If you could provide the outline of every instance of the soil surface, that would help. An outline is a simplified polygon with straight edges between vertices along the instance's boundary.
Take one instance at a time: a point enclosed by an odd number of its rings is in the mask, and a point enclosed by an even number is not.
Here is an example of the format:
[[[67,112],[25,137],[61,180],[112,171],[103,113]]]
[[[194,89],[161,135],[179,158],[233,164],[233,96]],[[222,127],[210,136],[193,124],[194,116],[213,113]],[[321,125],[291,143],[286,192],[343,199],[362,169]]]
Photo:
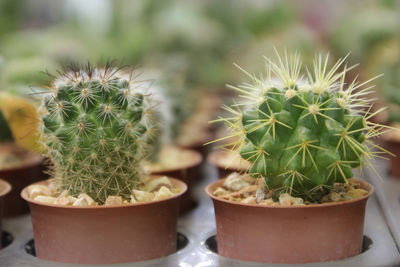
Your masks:
[[[243,174],[233,173],[228,176],[223,185],[224,186],[219,187],[213,192],[214,196],[227,200],[238,202],[245,204],[254,204],[272,206],[293,206],[317,204],[319,203],[315,203],[305,202],[302,198],[292,197],[290,194],[286,193],[281,194],[276,202],[272,197],[272,192],[267,189],[264,179],[257,179],[252,177],[248,174]],[[368,191],[361,189],[359,184],[353,180],[349,180],[349,183],[345,184],[341,183],[336,183],[330,192],[322,198],[321,202],[335,202],[356,199],[360,198],[368,194]]]

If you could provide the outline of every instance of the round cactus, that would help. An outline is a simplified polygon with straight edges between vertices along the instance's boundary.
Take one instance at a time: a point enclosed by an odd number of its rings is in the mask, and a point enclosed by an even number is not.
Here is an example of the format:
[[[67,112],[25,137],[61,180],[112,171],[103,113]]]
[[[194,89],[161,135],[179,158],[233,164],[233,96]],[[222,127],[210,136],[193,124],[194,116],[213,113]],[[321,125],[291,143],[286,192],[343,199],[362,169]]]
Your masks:
[[[283,59],[278,55],[278,62],[266,58],[267,74],[258,78],[239,67],[252,81],[239,86],[228,86],[238,91],[244,101],[224,108],[234,114],[229,118],[221,118],[216,121],[224,121],[233,134],[225,137],[237,136],[236,141],[227,145],[240,152],[241,157],[251,162],[250,173],[256,177],[264,177],[267,186],[273,193],[275,197],[284,192],[312,201],[317,201],[333,187],[334,183],[345,183],[354,176],[352,169],[366,163],[369,167],[368,160],[386,151],[374,144],[370,139],[379,135],[384,127],[368,121],[374,114],[369,113],[370,104],[368,97],[370,87],[364,88],[372,79],[363,83],[353,82],[345,87],[345,73],[350,69],[345,66],[343,70],[339,71],[345,60],[341,59],[328,70],[328,55],[325,60],[320,56],[314,60],[313,70],[307,69],[306,75],[302,75],[302,67],[299,54],[289,56],[285,53]]]
[[[43,94],[40,115],[42,120],[41,139],[47,155],[55,166],[53,176],[59,180],[61,189],[68,190],[71,195],[75,196],[81,193],[86,193],[99,203],[104,203],[108,195],[117,195],[129,200],[132,189],[139,184],[142,173],[140,165],[143,158],[147,156],[147,145],[148,131],[152,113],[149,96],[145,94],[140,82],[134,78],[132,73],[128,74],[121,69],[113,67],[111,63],[101,67],[94,68],[90,64],[85,68],[77,68],[71,67],[60,72],[60,76],[53,80],[48,90]]]

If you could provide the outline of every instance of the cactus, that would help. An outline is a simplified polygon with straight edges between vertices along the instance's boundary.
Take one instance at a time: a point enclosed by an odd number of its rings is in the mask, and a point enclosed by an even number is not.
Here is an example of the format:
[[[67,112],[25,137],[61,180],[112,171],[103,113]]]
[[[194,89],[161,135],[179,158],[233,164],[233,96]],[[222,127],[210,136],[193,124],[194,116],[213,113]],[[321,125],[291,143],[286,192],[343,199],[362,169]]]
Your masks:
[[[125,73],[122,68],[117,68],[110,64],[95,68],[89,64],[86,68],[69,67],[59,72],[60,76],[53,80],[48,90],[42,94],[42,104],[39,112],[42,120],[41,133],[41,140],[45,148],[46,154],[54,164],[53,177],[57,179],[61,190],[67,190],[73,197],[81,193],[86,193],[99,203],[103,204],[108,196],[115,195],[129,199],[132,189],[138,186],[142,173],[141,162],[147,155],[148,126],[151,120],[151,98],[143,92],[141,84],[132,74]]]
[[[328,66],[328,56],[324,60],[321,55],[314,60],[314,68],[303,76],[301,62],[299,54],[281,57],[278,53],[278,63],[266,58],[267,70],[266,79],[249,73],[238,66],[252,81],[239,86],[228,86],[239,92],[244,102],[224,107],[234,115],[229,118],[220,118],[215,121],[224,121],[233,134],[221,139],[226,139],[236,136],[236,141],[226,145],[240,151],[241,157],[251,162],[250,174],[254,177],[263,177],[269,190],[271,190],[275,198],[284,192],[314,202],[320,201],[321,197],[329,192],[335,183],[347,183],[353,176],[353,168],[363,165],[371,167],[370,159],[378,157],[387,151],[373,143],[371,139],[381,134],[384,127],[367,120],[380,112],[370,113],[371,104],[368,96],[370,87],[364,88],[370,81],[359,83],[355,80],[345,88],[345,76],[347,71],[354,67],[345,67],[339,71],[346,58],[339,60],[329,71]]]

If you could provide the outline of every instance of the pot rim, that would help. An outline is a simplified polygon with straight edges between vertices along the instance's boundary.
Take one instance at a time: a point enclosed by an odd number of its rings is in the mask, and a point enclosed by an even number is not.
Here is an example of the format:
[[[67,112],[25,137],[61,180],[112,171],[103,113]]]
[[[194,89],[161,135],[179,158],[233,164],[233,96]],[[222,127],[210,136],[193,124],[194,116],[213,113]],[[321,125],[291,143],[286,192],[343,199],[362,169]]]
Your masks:
[[[38,153],[25,149],[27,152],[27,158],[23,164],[12,167],[2,168],[0,168],[0,173],[4,172],[15,171],[23,169],[26,169],[34,166],[39,165],[43,162],[43,157]],[[2,147],[18,147],[16,144],[12,143],[6,143],[0,145],[0,149]]]
[[[220,158],[222,154],[227,153],[234,152],[231,150],[214,150],[216,151],[212,151],[207,157],[207,162],[208,162],[218,167],[218,168],[222,168],[226,170],[237,170],[241,172],[246,172],[250,169],[245,167],[236,165],[237,166],[232,165],[232,164],[227,166],[223,166],[218,159]]]
[[[12,186],[6,181],[2,179],[0,179],[0,189],[3,189],[0,192],[0,198],[4,196],[10,192],[12,188]]]
[[[139,202],[131,204],[127,204],[107,206],[103,205],[93,206],[69,206],[58,204],[50,204],[36,201],[28,197],[27,192],[27,188],[32,185],[37,184],[42,184],[48,182],[50,179],[34,183],[26,187],[21,191],[20,196],[26,201],[30,204],[33,204],[41,206],[45,206],[53,208],[58,208],[84,210],[92,210],[96,209],[98,210],[118,208],[130,208],[135,206],[139,206],[154,205],[166,201],[178,198],[182,196],[187,190],[187,185],[183,181],[170,177],[166,177],[171,180],[171,182],[183,190],[175,195],[164,199],[152,201],[144,202]],[[163,176],[153,176],[159,178]]]
[[[161,174],[167,172],[169,172],[180,171],[180,170],[192,168],[197,166],[201,163],[203,159],[201,154],[195,150],[182,147],[178,146],[170,146],[176,149],[186,152],[186,153],[191,154],[191,159],[193,159],[193,160],[186,164],[182,164],[187,162],[180,163],[175,166],[172,167],[159,169],[155,171],[150,171],[151,174]]]
[[[353,178],[352,178],[366,187],[368,191],[368,194],[360,198],[349,200],[335,202],[331,202],[315,204],[310,205],[298,206],[271,206],[255,204],[249,204],[241,203],[229,200],[226,200],[219,197],[214,196],[211,190],[219,184],[223,184],[226,179],[227,178],[223,178],[208,185],[205,189],[206,194],[214,201],[224,202],[228,204],[242,206],[246,206],[250,208],[254,208],[285,209],[305,209],[320,208],[336,206],[340,206],[349,204],[362,201],[369,198],[373,194],[375,190],[373,186],[369,183],[365,181]]]

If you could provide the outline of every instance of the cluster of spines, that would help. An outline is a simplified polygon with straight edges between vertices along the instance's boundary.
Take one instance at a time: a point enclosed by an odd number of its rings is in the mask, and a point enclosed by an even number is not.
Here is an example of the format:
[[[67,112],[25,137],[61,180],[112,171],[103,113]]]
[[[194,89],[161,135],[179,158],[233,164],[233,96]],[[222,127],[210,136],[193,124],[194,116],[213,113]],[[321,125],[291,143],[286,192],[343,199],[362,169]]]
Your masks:
[[[225,145],[240,153],[242,157],[252,163],[250,173],[256,177],[263,177],[268,187],[277,195],[284,192],[316,202],[337,182],[346,182],[353,177],[353,168],[365,165],[373,168],[370,160],[389,152],[375,144],[371,139],[383,134],[388,128],[370,121],[370,119],[382,110],[371,113],[372,101],[369,97],[372,86],[367,86],[374,78],[362,83],[355,80],[346,86],[346,73],[354,67],[343,66],[346,58],[340,60],[328,69],[328,55],[324,60],[320,54],[314,61],[313,71],[306,69],[306,75],[302,76],[302,67],[299,54],[289,56],[285,53],[283,58],[277,53],[277,63],[266,57],[266,77],[253,75],[239,67],[250,79],[250,83],[245,83],[239,86],[228,86],[238,92],[243,102],[224,107],[232,116],[215,120],[224,122],[232,134],[215,141],[234,138],[235,141]]]
[[[89,65],[84,68],[71,67],[59,72],[42,96],[42,105],[40,111],[40,115],[42,119],[41,140],[45,148],[46,153],[54,165],[53,176],[59,180],[62,189],[67,189],[73,196],[82,193],[86,193],[98,202],[103,203],[109,195],[119,195],[128,200],[132,190],[139,182],[142,174],[141,161],[148,156],[147,140],[152,123],[152,107],[151,100],[144,87],[132,70],[128,74],[124,68],[116,68],[111,63],[96,68]]]

